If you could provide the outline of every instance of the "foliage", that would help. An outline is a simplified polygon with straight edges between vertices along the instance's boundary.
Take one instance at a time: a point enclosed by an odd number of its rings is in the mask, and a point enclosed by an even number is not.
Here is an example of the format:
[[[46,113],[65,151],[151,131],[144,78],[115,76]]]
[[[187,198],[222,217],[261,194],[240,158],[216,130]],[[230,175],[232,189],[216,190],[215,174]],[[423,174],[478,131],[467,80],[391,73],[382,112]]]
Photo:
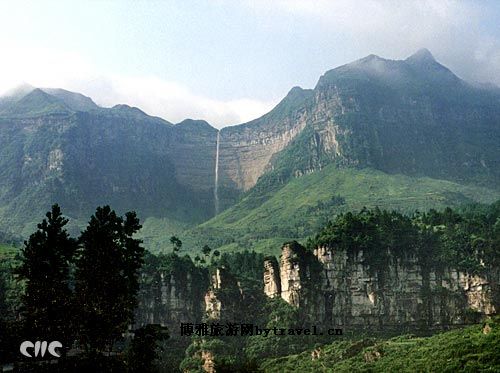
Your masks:
[[[70,347],[73,340],[74,314],[70,276],[70,268],[77,246],[76,241],[70,237],[65,228],[68,220],[62,216],[61,211],[58,205],[53,205],[51,211],[46,214],[46,218],[38,226],[38,230],[31,235],[21,251],[21,264],[16,271],[20,278],[25,281],[25,291],[22,297],[23,308],[22,312],[26,334],[34,338],[45,338],[50,337],[63,342],[65,346]]]
[[[134,332],[134,337],[128,350],[126,359],[127,359],[129,371],[141,373],[156,372],[155,360],[159,359],[159,342],[169,338],[168,331],[159,325],[149,324],[140,328]]]
[[[381,339],[346,340],[333,343],[315,349],[317,353],[316,358],[311,358],[312,350],[300,354],[266,360],[261,366],[264,372],[361,372],[430,372],[450,372],[465,371],[472,372],[487,371],[491,372],[500,370],[500,356],[498,352],[500,345],[500,319],[487,320],[484,324],[441,333],[428,337],[401,336],[385,340]]]
[[[77,254],[75,279],[76,285],[75,291],[78,303],[80,326],[79,342],[87,349],[101,351],[106,347],[110,348],[115,340],[122,334],[133,321],[133,313],[137,304],[136,295],[139,288],[138,272],[143,262],[144,249],[140,246],[141,241],[132,237],[141,227],[135,213],[131,212],[125,214],[125,219],[120,217],[108,206],[96,208],[96,213],[91,218],[88,226],[79,239],[81,245]]]
[[[390,212],[376,208],[372,210],[364,209],[357,213],[349,212],[338,216],[330,222],[314,237],[308,240],[308,247],[327,246],[344,250],[350,255],[356,255],[362,250],[365,262],[371,270],[379,273],[379,280],[383,280],[380,276],[386,266],[390,256],[404,261],[410,257],[417,258],[424,268],[438,268],[449,266],[470,273],[481,273],[486,267],[491,268],[500,264],[500,254],[497,249],[499,240],[498,222],[500,218],[499,201],[486,208],[482,207],[465,213],[447,208],[441,212],[434,210],[422,214],[418,213],[410,217],[394,211]]]
[[[263,201],[256,191],[249,192],[240,202],[221,213],[209,221],[187,231],[184,235],[186,241],[207,243],[213,248],[217,248],[222,251],[253,250],[269,254],[284,241],[294,240],[303,240],[313,235],[337,215],[362,209],[362,207],[395,210],[404,213],[411,213],[416,210],[425,211],[432,208],[439,209],[449,206],[456,207],[476,201],[491,203],[500,197],[499,193],[495,190],[471,186],[466,186],[444,180],[388,174],[371,169],[342,169],[332,164],[325,167],[321,170],[292,179],[278,189],[274,190]]]
[[[245,284],[249,281],[259,281],[259,287],[262,283],[264,255],[253,251],[247,251],[231,253],[224,252],[217,264],[224,266],[237,276],[239,280]]]
[[[182,241],[178,238],[175,236],[171,236],[170,241],[170,242],[172,245],[172,250],[174,253],[180,251],[182,247]]]

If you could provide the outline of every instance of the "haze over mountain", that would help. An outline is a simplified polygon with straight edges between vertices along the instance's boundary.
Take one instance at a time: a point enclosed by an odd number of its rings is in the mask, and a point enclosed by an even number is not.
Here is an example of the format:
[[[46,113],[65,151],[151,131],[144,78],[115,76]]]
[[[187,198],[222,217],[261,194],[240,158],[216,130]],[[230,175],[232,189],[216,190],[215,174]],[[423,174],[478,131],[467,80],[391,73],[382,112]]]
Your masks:
[[[344,199],[345,208],[363,203],[394,206],[393,196],[414,195],[397,206],[408,209],[475,200],[488,202],[499,197],[500,165],[500,94],[498,90],[466,83],[435,60],[429,51],[421,50],[405,60],[388,60],[372,55],[326,72],[313,89],[294,88],[271,112],[250,122],[217,130],[203,120],[188,120],[174,124],[125,105],[102,109],[88,97],[64,90],[26,87],[0,99],[0,229],[26,235],[52,203],[59,202],[66,213],[77,220],[85,219],[98,204],[109,204],[120,211],[136,209],[142,218],[165,219],[189,226],[206,221],[215,214],[217,200],[220,210],[231,207],[212,222],[204,224],[202,229],[227,227],[253,214],[258,219],[285,218],[284,205],[293,210],[295,224],[306,224],[311,218],[307,208],[323,210],[326,215],[340,211],[339,204],[328,204],[337,196]],[[314,201],[297,200],[303,191],[317,187]],[[261,210],[272,199],[281,201],[273,209]],[[392,194],[388,188],[396,185],[408,191]],[[167,235],[164,225],[150,235]],[[358,187],[360,195],[347,194]],[[293,186],[297,190],[291,194],[285,190]],[[339,177],[347,180],[340,186]],[[318,202],[329,202],[319,207]]]

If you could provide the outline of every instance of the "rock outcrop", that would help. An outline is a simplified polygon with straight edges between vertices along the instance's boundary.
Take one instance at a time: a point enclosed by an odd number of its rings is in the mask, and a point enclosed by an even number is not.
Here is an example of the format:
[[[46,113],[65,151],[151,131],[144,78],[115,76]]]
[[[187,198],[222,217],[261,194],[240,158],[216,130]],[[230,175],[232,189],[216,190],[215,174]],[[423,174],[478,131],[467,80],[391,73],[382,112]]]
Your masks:
[[[214,187],[215,171],[215,158],[217,130],[205,121],[199,120],[186,120],[171,127],[171,137],[167,140],[171,143],[166,144],[166,148],[171,158],[175,168],[176,178],[178,182],[186,187],[196,191],[205,191],[207,196],[213,197],[211,193]]]
[[[160,324],[168,327],[171,334],[176,335],[180,333],[180,323],[193,323],[201,322],[204,315],[204,310],[203,295],[208,286],[202,272],[200,272],[195,268],[183,269],[179,270],[169,271],[155,269],[153,273],[142,273],[141,286],[138,297],[139,303],[136,311],[135,322],[136,326],[141,326],[149,324]]]
[[[222,319],[234,321],[234,316],[236,313],[241,302],[242,296],[242,291],[239,284],[234,276],[224,267],[220,267],[215,269],[211,277],[211,283],[209,288],[204,297],[205,311],[206,318],[213,320],[218,320]]]
[[[264,292],[268,297],[273,298],[281,295],[280,269],[277,261],[275,257],[269,257],[264,260],[264,279],[263,277],[264,285]]]
[[[245,191],[254,186],[259,178],[271,165],[271,160],[273,156],[283,150],[305,127],[307,122],[307,109],[306,104],[311,92],[296,87],[273,111],[258,119],[249,123],[232,127],[228,127],[221,130],[220,147],[220,164],[221,185],[227,188],[234,188]],[[289,112],[285,110],[293,99],[297,100],[297,96],[301,98],[302,107],[293,107]],[[298,105],[294,100],[293,105]]]
[[[378,329],[383,328],[409,329],[417,327],[436,328],[475,321],[482,316],[498,313],[499,275],[498,271],[490,271],[482,276],[464,273],[451,268],[434,269],[421,265],[415,257],[410,257],[403,260],[396,258],[389,253],[389,261],[383,270],[373,271],[366,262],[361,251],[356,254],[349,254],[345,251],[327,247],[317,247],[312,254],[296,243],[284,245],[280,261],[280,269],[281,297],[290,304],[300,308],[306,315],[311,315],[315,321],[331,325]],[[269,296],[276,296],[276,292],[268,291],[277,286],[267,283],[265,293]]]

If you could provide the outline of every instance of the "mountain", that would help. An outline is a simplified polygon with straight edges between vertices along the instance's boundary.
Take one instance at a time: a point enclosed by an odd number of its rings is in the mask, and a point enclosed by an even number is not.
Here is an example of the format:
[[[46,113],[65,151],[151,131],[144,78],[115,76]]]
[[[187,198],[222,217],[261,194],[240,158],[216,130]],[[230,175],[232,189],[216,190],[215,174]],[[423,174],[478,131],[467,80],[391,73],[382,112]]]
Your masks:
[[[54,96],[47,93],[42,90],[37,88],[27,94],[18,100],[11,103],[11,105],[5,107],[2,114],[9,116],[24,116],[28,115],[33,116],[42,115],[46,113],[65,113],[69,111],[69,107],[63,101],[58,99]]]
[[[213,167],[213,146],[208,145],[209,156],[201,151],[208,136],[197,140],[198,129],[182,125],[176,126],[159,118],[149,116],[137,108],[121,105],[109,109],[101,108],[84,96],[62,90],[47,90],[35,89],[3,109],[0,119],[0,221],[5,230],[26,236],[52,203],[59,202],[66,214],[71,217],[77,230],[97,205],[109,204],[119,211],[137,210],[142,218],[159,216],[192,223],[205,220],[213,214],[212,173],[208,174],[209,181],[208,192],[204,189],[207,183],[196,169],[193,179],[181,175],[180,169],[190,169],[192,157],[188,160],[180,155],[194,153]],[[216,129],[210,128],[211,133],[215,142]]]
[[[392,61],[373,55],[326,72],[320,79],[314,90],[308,92],[292,112],[297,116],[289,128],[286,120],[276,127],[290,129],[287,146],[270,157],[263,174],[239,202],[211,220],[190,231],[189,236],[197,243],[210,232],[214,233],[214,245],[224,245],[227,249],[252,248],[268,252],[277,248],[280,242],[293,238],[304,238],[337,213],[367,206],[372,206],[409,211],[416,209],[423,210],[476,201],[491,202],[499,197],[500,153],[496,144],[500,138],[500,94],[494,90],[479,88],[465,82],[435,60],[429,51],[421,50],[403,61]],[[273,138],[263,142],[273,143]],[[238,126],[230,130],[238,131]]]
[[[477,201],[489,202],[498,197],[500,174],[500,94],[497,89],[466,83],[434,59],[429,51],[421,50],[404,60],[388,60],[372,55],[326,72],[313,90],[294,87],[282,101],[268,113],[250,122],[217,130],[203,120],[186,120],[176,125],[124,104],[104,109],[84,95],[59,89],[25,89],[0,100],[0,229],[17,234],[27,234],[53,202],[61,203],[65,212],[81,224],[97,204],[109,203],[119,211],[135,209],[145,223],[148,243],[162,242],[172,233],[183,235],[194,245],[211,238],[211,233],[241,234],[228,228],[245,224],[244,232],[253,231],[248,240],[272,239],[274,233],[285,236],[305,235],[322,221],[344,209],[377,205],[409,209]],[[218,211],[223,213],[187,234],[183,230],[213,218]],[[228,244],[223,238],[218,244]]]
[[[459,79],[449,70],[435,61],[431,54],[423,50],[403,61],[386,60],[373,55],[329,71],[321,77],[314,91],[314,100],[305,113],[307,126],[287,149],[274,160],[272,167],[276,178],[283,179],[319,169],[332,162],[342,166],[371,167],[389,173],[399,173],[415,176],[427,176],[460,182],[498,187],[500,179],[500,169],[498,147],[494,144],[500,137],[500,95],[488,90],[479,89]]]
[[[78,111],[84,111],[95,110],[99,108],[93,101],[92,99],[88,97],[81,94],[68,91],[63,89],[45,88],[43,91],[57,98],[63,102],[67,106],[73,110]]]

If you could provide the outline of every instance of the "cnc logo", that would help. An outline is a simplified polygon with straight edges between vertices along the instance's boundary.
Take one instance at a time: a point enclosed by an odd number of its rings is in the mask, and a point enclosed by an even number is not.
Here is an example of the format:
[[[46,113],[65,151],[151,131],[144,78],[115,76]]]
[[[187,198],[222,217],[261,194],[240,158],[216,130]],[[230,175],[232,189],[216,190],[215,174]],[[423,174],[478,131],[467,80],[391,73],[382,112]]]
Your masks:
[[[56,352],[56,348],[61,348],[62,344],[58,341],[53,341],[49,343],[46,341],[37,341],[34,343],[30,341],[23,341],[20,346],[20,350],[21,354],[27,357],[33,357],[28,351],[28,349],[34,349],[34,357],[38,357],[39,355],[43,358],[47,350],[49,354],[55,357],[60,357],[60,355]]]

